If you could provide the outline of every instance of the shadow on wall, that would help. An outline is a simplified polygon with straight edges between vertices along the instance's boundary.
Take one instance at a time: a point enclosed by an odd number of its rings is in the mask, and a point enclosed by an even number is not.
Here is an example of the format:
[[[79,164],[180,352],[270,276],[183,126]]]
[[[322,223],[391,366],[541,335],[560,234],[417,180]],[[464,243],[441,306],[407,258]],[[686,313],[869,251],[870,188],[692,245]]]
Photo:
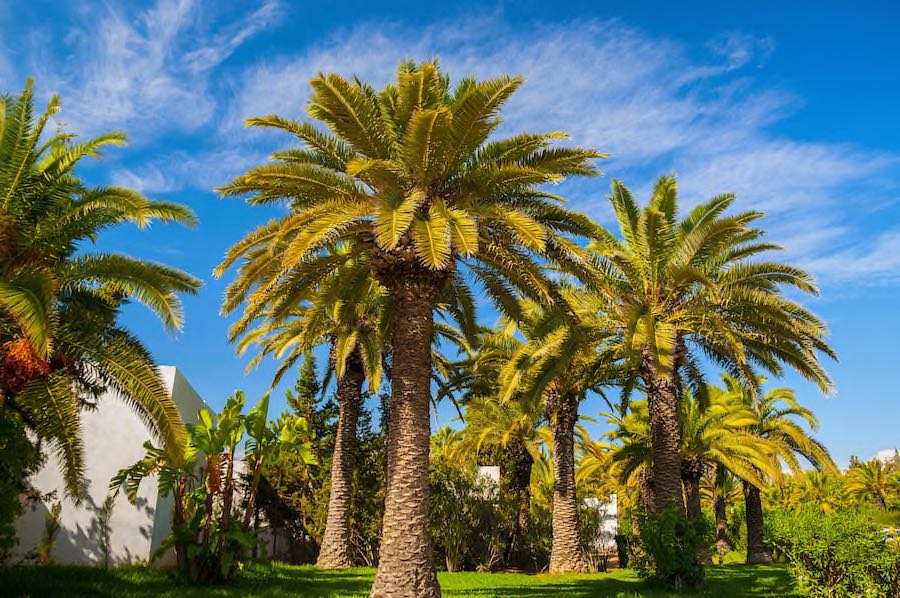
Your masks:
[[[50,555],[53,562],[104,565],[145,564],[149,555],[135,555],[128,545],[115,545],[116,528],[110,524],[111,512],[106,516],[104,524],[104,505],[97,502],[88,494],[77,508],[70,503],[68,508],[76,508],[91,514],[90,525],[86,527],[80,523],[67,524],[67,518],[62,518],[59,529],[53,538],[53,548]],[[23,562],[36,561],[46,533],[46,520],[55,501],[36,500],[27,508],[19,523],[19,552]],[[153,523],[156,511],[146,498],[138,498],[136,505],[126,506],[143,512],[145,520]],[[153,525],[139,525],[136,532],[149,543],[153,535]],[[107,535],[107,551],[103,546],[104,533]],[[122,506],[115,500],[113,508]]]

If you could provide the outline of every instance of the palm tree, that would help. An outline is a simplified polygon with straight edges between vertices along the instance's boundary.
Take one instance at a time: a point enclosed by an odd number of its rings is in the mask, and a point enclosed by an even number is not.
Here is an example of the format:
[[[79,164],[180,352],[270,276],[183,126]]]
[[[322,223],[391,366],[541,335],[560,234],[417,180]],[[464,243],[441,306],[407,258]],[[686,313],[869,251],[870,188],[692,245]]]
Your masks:
[[[499,401],[496,395],[474,398],[467,402],[461,441],[457,446],[458,451],[469,454],[478,454],[481,450],[496,448],[504,451],[510,460],[509,490],[515,496],[516,516],[506,547],[505,562],[509,565],[520,567],[526,565],[522,542],[530,527],[530,516],[531,500],[530,483],[533,464],[538,459],[541,445],[546,442],[548,434],[544,421],[542,410],[522,401]]]
[[[739,479],[719,463],[715,468],[709,469],[701,487],[701,492],[703,497],[711,507],[714,514],[716,529],[716,550],[720,556],[720,565],[724,554],[734,549],[727,532],[727,518],[728,506],[742,499],[743,495]]]
[[[529,301],[522,302],[519,330],[528,341],[513,353],[498,375],[503,389],[500,400],[509,400],[518,392],[519,400],[534,401],[542,396],[551,432],[554,475],[553,540],[549,568],[551,572],[570,572],[585,571],[587,567],[578,539],[578,507],[575,472],[575,431],[579,416],[579,405],[589,391],[598,391],[615,380],[614,366],[605,348],[610,342],[610,334],[599,314],[600,300],[586,288],[571,286],[562,282],[558,284],[559,299],[554,308],[546,308]]]
[[[248,311],[231,327],[230,340],[238,343],[238,352],[242,353],[255,343],[261,350],[248,366],[248,371],[269,354],[282,359],[273,379],[273,386],[302,359],[307,358],[316,346],[326,343],[330,346],[329,373],[335,373],[339,414],[331,470],[331,480],[326,525],[316,565],[325,568],[346,568],[352,565],[350,538],[350,517],[352,473],[355,465],[356,437],[362,401],[363,382],[368,381],[369,392],[377,392],[380,387],[390,331],[386,327],[392,322],[384,315],[392,312],[391,300],[384,288],[365,271],[356,270],[354,261],[344,264],[316,287],[297,287],[293,280],[273,288],[268,301],[258,304],[258,309]],[[435,323],[434,345],[447,340],[458,348],[466,348],[461,333],[443,323]],[[337,246],[330,249],[335,256],[349,252],[348,246]],[[437,365],[446,361],[435,346],[433,360]],[[232,300],[225,304],[226,311],[236,309],[238,305]],[[250,268],[255,264],[249,260],[242,266]],[[441,303],[438,307],[443,314],[447,307]]]
[[[872,501],[877,509],[886,510],[889,496],[898,485],[897,475],[891,476],[880,459],[872,459],[849,469],[846,475],[845,489],[850,497],[863,501]]]
[[[708,393],[708,405],[685,389],[678,411],[679,425],[681,431],[680,446],[681,475],[689,518],[698,518],[701,514],[701,484],[703,475],[710,469],[720,467],[733,473],[761,482],[762,478],[760,472],[765,471],[777,476],[777,468],[773,465],[772,450],[767,441],[747,431],[747,427],[755,423],[755,415],[731,395],[711,389]],[[651,422],[646,401],[638,401],[631,404],[631,412],[623,417],[604,413],[609,422],[616,427],[608,436],[612,441],[620,443],[612,455],[613,462],[617,463],[621,479],[626,480],[641,470],[652,466]]]
[[[305,147],[275,153],[271,163],[251,169],[220,190],[225,197],[251,195],[250,204],[284,203],[291,211],[251,233],[229,251],[220,272],[245,255],[253,257],[259,275],[247,297],[249,306],[267,295],[276,282],[287,277],[305,277],[312,284],[347,261],[361,257],[356,268],[371,271],[392,297],[392,397],[389,418],[387,487],[380,559],[372,595],[439,596],[428,528],[428,483],[429,419],[433,310],[444,289],[464,287],[464,267],[480,280],[489,296],[502,306],[514,303],[513,289],[548,303],[550,282],[536,260],[550,260],[565,272],[584,273],[587,264],[583,250],[564,235],[591,235],[597,227],[588,219],[558,206],[558,197],[539,190],[539,186],[571,176],[596,174],[591,159],[602,157],[598,152],[571,147],[552,147],[561,134],[528,134],[487,142],[500,123],[498,112],[523,79],[506,77],[480,82],[468,77],[453,89],[435,62],[401,64],[395,82],[378,91],[358,80],[349,81],[337,74],[320,74],[313,78],[307,113],[327,127],[327,134],[310,123],[294,122],[274,115],[248,120],[251,126],[273,127],[293,134]],[[322,249],[344,240],[354,248],[347,256],[335,258]]]
[[[607,233],[591,244],[609,301],[605,314],[621,332],[618,352],[648,396],[652,451],[651,486],[656,510],[674,507],[684,512],[679,451],[678,404],[683,381],[700,393],[704,388],[698,356],[702,355],[732,373],[754,382],[753,368],[760,368],[778,375],[785,364],[819,385],[823,392],[831,389],[831,382],[819,363],[818,352],[834,356],[824,339],[826,327],[818,318],[781,293],[782,284],[810,294],[816,291],[810,276],[801,270],[781,263],[750,260],[778,246],[760,241],[763,231],[750,225],[763,215],[752,211],[730,216],[722,216],[733,202],[733,195],[721,195],[694,208],[685,219],[678,221],[677,185],[674,177],[665,176],[658,179],[647,207],[639,208],[626,187],[614,180],[610,200],[617,217],[622,239]]]
[[[763,483],[765,473],[777,478],[780,472],[773,458],[774,448],[766,440],[749,431],[756,423],[756,414],[732,395],[713,388],[708,391],[708,404],[704,404],[690,393],[685,393],[679,408],[681,434],[682,478],[686,499],[686,510],[689,518],[701,517],[701,483],[703,475],[712,467],[719,466],[743,479]]]
[[[195,293],[200,282],[179,270],[122,255],[85,251],[85,244],[95,241],[102,231],[123,222],[145,227],[154,220],[194,224],[194,215],[182,205],[149,200],[131,189],[116,187],[88,187],[75,176],[75,168],[84,157],[98,157],[105,146],[124,144],[125,135],[113,132],[78,144],[70,134],[60,133],[42,139],[47,120],[59,109],[59,98],[53,97],[44,113],[35,120],[32,81],[18,97],[0,96],[0,405],[18,412],[26,425],[59,456],[68,493],[77,501],[83,490],[83,454],[79,416],[80,408],[93,405],[105,388],[113,388],[163,442],[165,447],[177,449],[186,439],[181,420],[150,355],[139,340],[117,322],[122,305],[132,300],[146,305],[170,331],[181,329],[182,312],[177,293]]]
[[[358,420],[362,404],[363,383],[368,380],[369,389],[375,393],[380,386],[384,348],[384,312],[386,297],[384,289],[369,276],[360,275],[351,259],[314,287],[308,286],[298,287],[295,280],[284,281],[271,291],[267,300],[259,302],[255,309],[246,310],[230,330],[230,341],[238,342],[238,353],[244,353],[253,343],[261,349],[249,365],[248,371],[269,354],[282,359],[273,379],[273,385],[300,360],[308,357],[316,346],[328,342],[330,348],[329,371],[335,372],[339,413],[331,470],[331,482],[326,524],[316,565],[325,568],[346,568],[352,565],[350,538],[350,512]],[[233,293],[223,308],[228,313],[239,306]],[[347,245],[331,248],[333,256],[349,253]],[[241,268],[253,268],[254,262],[246,261]]]
[[[725,374],[722,378],[727,392],[737,397],[756,414],[756,423],[752,429],[753,434],[769,442],[774,449],[776,457],[785,462],[792,471],[799,473],[802,469],[797,456],[802,456],[818,470],[830,473],[836,472],[836,467],[826,448],[805,431],[802,424],[806,423],[811,430],[818,429],[818,421],[812,411],[800,405],[790,388],[774,388],[760,397],[753,387],[733,376]],[[748,539],[747,563],[772,562],[772,551],[763,541],[763,529],[764,525],[759,483],[747,478],[743,478]],[[756,386],[762,384],[765,379],[757,379]]]

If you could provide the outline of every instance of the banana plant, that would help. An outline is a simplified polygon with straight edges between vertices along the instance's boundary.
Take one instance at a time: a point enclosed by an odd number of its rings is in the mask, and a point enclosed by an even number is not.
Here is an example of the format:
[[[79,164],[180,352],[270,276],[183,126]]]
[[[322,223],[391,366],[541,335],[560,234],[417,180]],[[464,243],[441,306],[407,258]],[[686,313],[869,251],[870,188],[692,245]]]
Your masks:
[[[198,423],[186,425],[189,441],[180,452],[158,448],[149,442],[145,443],[146,455],[132,467],[121,469],[111,482],[111,491],[123,490],[130,501],[135,504],[141,482],[147,477],[157,475],[160,496],[173,494],[172,533],[155,556],[171,548],[175,549],[179,571],[192,582],[215,583],[232,579],[257,540],[250,526],[263,469],[281,451],[290,451],[299,455],[305,464],[314,464],[308,423],[301,417],[281,418],[277,424],[268,420],[269,394],[264,395],[249,412],[245,413],[246,396],[239,390],[228,399],[219,416],[204,408],[198,412]],[[242,512],[236,506],[236,456],[242,446],[247,480]]]

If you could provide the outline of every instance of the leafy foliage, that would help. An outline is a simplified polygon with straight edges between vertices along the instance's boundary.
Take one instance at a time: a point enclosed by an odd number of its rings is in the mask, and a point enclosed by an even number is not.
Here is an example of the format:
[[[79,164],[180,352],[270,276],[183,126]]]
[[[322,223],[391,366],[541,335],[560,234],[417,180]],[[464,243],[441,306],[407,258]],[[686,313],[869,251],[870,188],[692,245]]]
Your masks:
[[[42,463],[40,453],[27,436],[19,416],[10,410],[0,409],[0,567],[7,564],[17,543],[15,522],[23,511],[23,498],[34,493],[27,479],[37,471]]]
[[[712,543],[712,524],[704,517],[693,519],[685,519],[679,511],[670,507],[658,513],[645,515],[639,519],[641,550],[633,557],[632,565],[642,577],[653,577],[663,584],[677,590],[702,587],[705,583],[704,567],[697,561],[696,556],[700,550],[703,550]]]
[[[770,513],[767,519],[767,538],[788,560],[793,575],[800,588],[811,596],[822,597],[853,597],[874,596],[887,598],[900,595],[900,549],[896,543],[888,544],[883,532],[872,520],[871,512],[848,510],[832,513],[823,513],[815,508],[806,507],[795,510],[780,510]]]
[[[77,501],[83,490],[83,458],[78,414],[107,388],[116,390],[166,446],[177,447],[185,438],[178,411],[170,399],[148,350],[116,321],[123,305],[134,300],[150,309],[169,331],[179,330],[183,319],[178,293],[195,293],[201,283],[179,270],[122,255],[91,252],[85,247],[112,226],[128,222],[144,228],[154,221],[194,224],[195,218],[185,206],[151,200],[128,188],[86,186],[74,171],[83,158],[98,158],[106,146],[124,144],[125,135],[117,132],[80,142],[68,133],[45,134],[46,122],[59,110],[59,100],[54,95],[43,114],[35,119],[32,81],[18,97],[0,96],[0,272],[0,402],[21,415],[22,421],[58,456],[69,495]]]
[[[513,289],[537,300],[549,301],[550,280],[537,261],[550,260],[566,272],[583,273],[588,254],[564,236],[592,234],[597,226],[581,215],[558,206],[558,197],[539,190],[541,184],[558,182],[567,176],[597,174],[590,161],[604,156],[592,150],[554,145],[563,134],[529,134],[488,142],[500,122],[499,111],[523,79],[503,77],[482,82],[466,78],[453,90],[435,62],[401,63],[396,80],[378,92],[359,80],[349,81],[336,74],[320,74],[311,81],[312,93],[306,112],[329,130],[272,115],[248,120],[248,126],[274,128],[292,134],[304,147],[274,153],[271,163],[253,168],[219,190],[223,196],[247,196],[253,204],[283,203],[291,212],[257,229],[230,250],[216,273],[220,274],[240,261],[238,279],[228,288],[226,311],[245,303],[245,317],[254,318],[274,287],[304,281],[306,287],[322,287],[338,270],[371,271],[388,289],[406,269],[445,273],[463,265],[481,282],[489,297],[500,305],[508,304]],[[463,275],[449,282],[450,311],[456,316],[467,315],[469,322],[457,321],[462,331],[471,331],[472,307]],[[344,279],[353,281],[354,275],[346,271]]]
[[[221,413],[216,417],[205,408],[198,413],[199,423],[187,425],[189,441],[179,454],[159,449],[146,442],[147,455],[131,467],[120,470],[110,483],[111,491],[124,490],[130,501],[136,502],[139,485],[147,476],[158,476],[160,495],[174,497],[172,534],[162,546],[160,552],[174,547],[180,573],[192,582],[211,583],[232,580],[255,542],[251,524],[263,468],[281,451],[289,451],[308,463],[313,462],[307,422],[299,418],[277,425],[268,421],[268,394],[249,411],[243,414],[245,398],[240,390],[227,401]],[[244,490],[243,511],[236,505],[236,452],[243,443],[243,464],[249,482]]]
[[[648,204],[640,209],[627,188],[620,181],[613,181],[610,201],[617,217],[621,240],[607,232],[591,244],[604,293],[613,300],[607,307],[607,315],[621,332],[617,348],[636,374],[646,355],[654,371],[663,376],[681,369],[695,392],[702,391],[703,376],[697,360],[701,355],[757,389],[756,368],[780,376],[786,364],[827,392],[832,384],[819,362],[818,354],[835,357],[825,340],[827,329],[822,321],[783,293],[784,286],[805,293],[817,292],[810,275],[794,266],[758,260],[767,252],[781,248],[762,240],[765,232],[752,224],[764,215],[753,210],[732,216],[723,215],[734,201],[733,195],[722,195],[700,204],[679,221],[677,183],[673,176],[659,177]]]

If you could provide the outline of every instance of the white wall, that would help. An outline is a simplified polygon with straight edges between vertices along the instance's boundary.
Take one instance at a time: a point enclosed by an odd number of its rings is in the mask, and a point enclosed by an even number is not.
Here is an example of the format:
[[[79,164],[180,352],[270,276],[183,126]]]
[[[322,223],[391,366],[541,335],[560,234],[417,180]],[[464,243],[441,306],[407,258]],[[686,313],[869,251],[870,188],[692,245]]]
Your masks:
[[[32,484],[42,493],[55,492],[57,499],[31,505],[17,523],[19,538],[18,553],[23,554],[38,546],[43,532],[45,515],[54,502],[62,501],[61,525],[53,555],[57,562],[86,564],[102,562],[103,556],[99,548],[97,514],[107,495],[110,479],[122,468],[132,465],[144,455],[143,443],[151,438],[140,418],[113,392],[100,397],[97,410],[81,412],[85,467],[88,486],[87,495],[78,507],[65,497],[58,461],[49,454],[46,464],[32,479]],[[122,492],[118,494],[111,519],[111,559],[113,563],[139,562],[146,561],[169,533],[171,500],[158,497],[155,480],[147,480],[141,485],[136,506],[132,505]],[[185,422],[197,422],[197,411],[206,405],[181,373],[174,366],[161,366],[160,372]]]
[[[584,506],[590,508],[596,509],[600,514],[601,522],[598,535],[595,539],[595,544],[597,548],[612,549],[616,547],[615,538],[618,532],[617,503],[617,494],[611,494],[608,502],[603,502],[595,498],[589,498],[584,501]]]

